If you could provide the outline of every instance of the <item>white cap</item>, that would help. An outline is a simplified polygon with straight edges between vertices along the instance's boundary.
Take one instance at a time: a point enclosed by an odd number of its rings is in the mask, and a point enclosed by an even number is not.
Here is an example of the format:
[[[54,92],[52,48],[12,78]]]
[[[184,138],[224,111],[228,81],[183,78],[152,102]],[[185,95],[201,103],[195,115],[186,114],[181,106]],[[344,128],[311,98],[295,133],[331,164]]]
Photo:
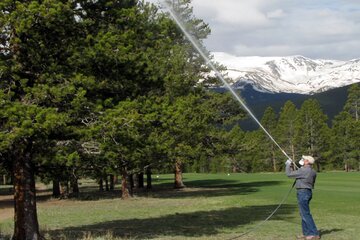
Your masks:
[[[308,160],[310,164],[314,164],[315,160],[312,156],[307,156],[303,155],[301,160],[299,162],[300,165],[304,165],[304,160]]]

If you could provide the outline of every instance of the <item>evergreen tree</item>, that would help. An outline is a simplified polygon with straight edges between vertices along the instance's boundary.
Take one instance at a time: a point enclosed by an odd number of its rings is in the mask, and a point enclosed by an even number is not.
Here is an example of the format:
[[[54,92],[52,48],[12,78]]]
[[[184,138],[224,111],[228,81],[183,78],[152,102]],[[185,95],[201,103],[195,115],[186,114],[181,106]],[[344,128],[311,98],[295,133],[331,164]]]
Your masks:
[[[323,159],[322,153],[328,149],[329,129],[326,122],[327,121],[327,117],[321,109],[320,105],[317,100],[313,99],[307,99],[301,106],[297,120],[296,127],[296,138],[297,148],[303,155],[307,154],[311,155],[315,157],[318,170],[320,170],[320,164],[326,159]]]
[[[248,166],[249,172],[255,172],[268,171],[271,169],[271,165],[268,163],[269,164],[264,164],[264,153],[263,155],[264,148],[262,144],[264,143],[264,137],[263,133],[258,130],[254,130],[256,131],[252,131],[246,132],[244,139],[244,149],[245,151],[242,157],[247,163],[246,165]]]
[[[0,91],[1,118],[0,127],[0,152],[3,165],[11,167],[14,178],[15,190],[15,222],[13,239],[40,239],[36,210],[35,175],[39,169],[49,165],[56,166],[56,161],[64,158],[51,158],[47,146],[54,146],[63,141],[75,141],[77,146],[82,146],[76,152],[71,164],[77,165],[81,151],[98,147],[99,143],[88,138],[87,128],[97,122],[102,113],[111,108],[116,108],[119,102],[128,99],[135,99],[140,95],[162,95],[168,91],[172,96],[183,95],[191,91],[201,75],[196,67],[191,64],[200,60],[190,53],[189,47],[177,41],[183,37],[166,15],[157,13],[157,9],[147,4],[139,5],[134,0],[124,1],[54,1],[15,1],[5,0],[0,3],[0,70],[1,74]]]
[[[37,1],[2,1],[0,5],[1,49],[0,54],[1,82],[1,115],[0,152],[9,154],[6,161],[10,161],[14,180],[15,221],[13,239],[39,239],[40,237],[37,217],[35,183],[35,176],[39,162],[35,160],[46,154],[44,147],[50,143],[48,139],[59,134],[61,129],[69,122],[69,114],[63,110],[81,95],[81,91],[74,86],[74,66],[68,61],[78,47],[78,40],[82,33],[72,11],[72,4],[64,2],[52,1],[41,2]]]
[[[270,170],[270,166],[275,173],[277,170],[276,155],[277,147],[269,137],[260,129],[261,132],[263,136],[262,140],[260,144],[261,145],[263,150],[262,151],[264,162],[264,166],[269,166]],[[276,133],[277,120],[277,116],[275,112],[272,107],[267,107],[261,120],[261,123],[267,131],[268,131],[270,135],[274,136]]]
[[[122,198],[125,199],[129,197],[132,193],[132,189],[129,180],[129,172],[136,168],[138,164],[142,159],[143,139],[147,136],[143,136],[143,128],[146,128],[146,124],[142,119],[142,115],[139,108],[139,104],[135,101],[121,101],[115,108],[107,110],[99,119],[99,128],[95,128],[95,133],[99,134],[99,139],[102,139],[101,149],[107,164],[107,168],[111,169],[113,173],[121,173],[122,179]]]
[[[333,166],[338,168],[343,167],[347,171],[354,169],[360,169],[360,144],[358,140],[360,137],[359,109],[360,99],[360,89],[359,84],[353,84],[349,89],[348,94],[348,98],[343,111],[339,115],[335,117],[332,130],[332,140],[331,155],[333,163]]]
[[[186,91],[182,91],[176,90],[184,87],[178,87],[178,83],[193,83],[187,85],[193,88],[197,86],[199,87],[206,83],[209,78],[209,69],[200,54],[196,51],[192,45],[181,31],[181,29],[173,21],[172,23],[173,31],[168,35],[173,36],[176,46],[181,46],[181,51],[179,55],[175,47],[173,52],[170,53],[173,55],[177,55],[177,58],[173,58],[174,62],[169,61],[170,65],[165,69],[172,73],[175,71],[177,75],[171,77],[169,82],[166,85],[168,90],[165,95],[169,97],[168,106],[174,106],[181,104],[183,96],[190,92]],[[185,25],[187,30],[198,42],[199,46],[202,46],[202,40],[206,38],[210,32],[209,26],[200,19],[196,18],[193,14],[193,10],[191,6],[191,0],[170,0],[166,3]],[[183,170],[183,157],[175,157],[174,152],[170,153],[170,154],[175,162],[174,168],[175,174],[175,187],[183,187],[181,174]],[[202,84],[198,84],[200,79],[204,80]],[[194,89],[195,95],[198,89]],[[183,74],[178,74],[179,72],[183,72]],[[177,111],[184,111],[179,109]],[[188,130],[182,129],[186,132]],[[179,64],[180,61],[183,64]],[[181,97],[178,99],[175,97]],[[179,119],[180,122],[183,121]]]
[[[277,132],[276,136],[279,141],[279,144],[283,147],[285,152],[288,153],[293,160],[297,159],[299,157],[297,151],[296,153],[295,144],[296,122],[298,111],[295,106],[291,101],[287,101],[281,109],[280,113],[279,114],[279,119],[277,127]]]
[[[360,123],[359,119],[360,115],[360,84],[358,83],[353,85],[352,85],[350,89],[349,90],[348,97],[344,110],[350,113],[353,119],[352,124],[352,130],[353,136],[352,140],[353,144],[352,156],[352,160],[354,167],[357,165],[357,169],[360,170],[360,141],[356,140],[360,138]]]
[[[351,86],[348,91],[348,96],[347,101],[343,110],[349,112],[355,120],[355,121],[359,121],[360,113],[360,84],[358,83]]]
[[[357,144],[359,138],[358,131],[356,131],[356,123],[352,117],[348,112],[342,112],[336,116],[333,122],[332,134],[331,149],[331,156],[333,167],[343,169],[347,171],[354,168],[358,167],[357,159],[358,155]]]
[[[223,172],[236,171],[238,165],[237,161],[241,161],[239,156],[242,151],[242,143],[238,141],[243,134],[241,130],[237,125],[239,120],[245,118],[245,113],[236,101],[232,97],[229,93],[220,94],[208,92],[204,97],[205,101],[202,105],[202,111],[205,111],[208,120],[207,125],[203,130],[204,130],[201,134],[201,145],[199,150],[200,154],[198,158],[202,160],[208,171],[215,172]]]
[[[224,166],[221,172],[247,172],[249,169],[248,163],[246,162],[244,157],[245,153],[245,147],[246,143],[244,142],[245,138],[245,133],[239,126],[235,125],[230,131],[226,130],[222,133],[222,136],[220,144],[222,154],[220,154],[221,159],[222,159],[226,162],[218,166]]]

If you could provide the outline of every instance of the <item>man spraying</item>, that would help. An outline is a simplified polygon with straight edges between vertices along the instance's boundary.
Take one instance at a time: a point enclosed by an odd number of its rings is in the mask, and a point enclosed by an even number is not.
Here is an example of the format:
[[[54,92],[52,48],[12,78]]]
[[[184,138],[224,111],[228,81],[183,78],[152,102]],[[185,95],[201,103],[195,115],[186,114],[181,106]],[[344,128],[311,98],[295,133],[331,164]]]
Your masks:
[[[319,233],[316,226],[312,216],[310,210],[309,204],[312,198],[312,190],[314,186],[316,178],[316,173],[312,166],[316,160],[311,156],[303,156],[299,163],[302,167],[295,171],[292,167],[292,162],[290,159],[286,161],[286,175],[291,178],[296,178],[295,187],[297,190],[297,197],[299,209],[302,221],[302,229],[303,235],[298,237],[298,239],[304,239],[308,240],[315,239],[320,239]]]

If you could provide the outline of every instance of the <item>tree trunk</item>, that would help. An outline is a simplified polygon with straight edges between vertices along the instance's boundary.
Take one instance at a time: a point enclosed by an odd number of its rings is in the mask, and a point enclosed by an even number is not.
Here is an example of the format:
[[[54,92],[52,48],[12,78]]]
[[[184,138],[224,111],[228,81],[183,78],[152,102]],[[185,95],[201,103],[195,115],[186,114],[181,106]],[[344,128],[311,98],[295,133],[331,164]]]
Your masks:
[[[122,199],[128,199],[130,198],[132,193],[131,192],[131,188],[128,175],[127,170],[124,166],[122,173],[122,181],[121,185],[122,193]]]
[[[99,183],[99,191],[104,191],[103,180],[103,178],[100,178]]]
[[[144,173],[142,172],[138,174],[138,180],[139,188],[144,188]]]
[[[232,173],[235,173],[239,171],[239,167],[236,157],[232,156],[231,159],[231,164],[232,162],[231,169]]]
[[[61,183],[60,181],[60,186],[61,198],[67,198],[69,195],[69,186],[68,181],[62,181]]]
[[[182,164],[180,160],[176,160],[175,165],[175,179],[174,188],[183,188],[186,186],[183,184],[182,173]]]
[[[129,188],[132,189],[134,188],[134,180],[133,175],[135,174],[131,174],[129,175],[128,176],[128,180]]]
[[[295,161],[295,149],[294,144],[291,144],[291,148],[292,160]]]
[[[6,185],[7,183],[7,178],[5,174],[3,176],[3,185]]]
[[[273,165],[273,172],[277,172],[276,159],[273,155],[272,159]]]
[[[60,183],[59,181],[55,179],[55,180],[52,181],[53,185],[53,191],[52,196],[56,198],[60,197]]]
[[[111,173],[110,178],[110,190],[114,190],[115,180],[114,174],[113,176]]]
[[[272,158],[273,172],[277,172],[276,160],[275,153],[275,148],[274,150],[275,146],[272,144],[271,152]]]
[[[109,183],[108,176],[106,176],[105,181],[105,187],[106,191],[109,191]]]
[[[139,179],[138,174],[133,174],[132,177],[134,190],[138,190],[139,188]]]
[[[78,179],[76,177],[72,177],[71,180],[72,193],[75,195],[78,195],[79,193]]]
[[[14,208],[15,212],[14,223],[14,231],[13,240],[34,240],[41,239],[39,232],[39,228],[37,216],[36,200],[35,179],[34,167],[31,161],[31,146],[28,146],[24,153],[20,153],[15,157],[14,162],[14,167],[13,171],[14,175]]]
[[[146,169],[147,181],[147,189],[152,189],[152,176],[151,167],[149,167]]]
[[[114,178],[114,188],[116,184],[119,184],[119,180],[117,175],[112,175],[114,176],[113,180]]]
[[[321,172],[321,167],[320,162],[317,161],[316,164],[318,173],[319,172]]]

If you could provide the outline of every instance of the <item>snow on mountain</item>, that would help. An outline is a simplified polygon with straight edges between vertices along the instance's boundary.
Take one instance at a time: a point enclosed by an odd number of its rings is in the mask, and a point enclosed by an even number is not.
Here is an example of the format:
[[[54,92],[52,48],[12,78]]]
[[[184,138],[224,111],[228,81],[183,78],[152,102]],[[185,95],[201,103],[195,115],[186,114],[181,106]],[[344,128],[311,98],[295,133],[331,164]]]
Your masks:
[[[232,86],[236,88],[241,88],[246,84],[251,83],[258,91],[272,92],[276,93],[281,92],[307,94],[312,94],[322,92],[331,89],[349,85],[353,83],[360,82],[360,59],[348,61],[328,60],[323,60],[319,59],[315,60],[300,56],[278,57],[238,57],[222,52],[213,53],[215,61],[227,67],[226,73]]]

